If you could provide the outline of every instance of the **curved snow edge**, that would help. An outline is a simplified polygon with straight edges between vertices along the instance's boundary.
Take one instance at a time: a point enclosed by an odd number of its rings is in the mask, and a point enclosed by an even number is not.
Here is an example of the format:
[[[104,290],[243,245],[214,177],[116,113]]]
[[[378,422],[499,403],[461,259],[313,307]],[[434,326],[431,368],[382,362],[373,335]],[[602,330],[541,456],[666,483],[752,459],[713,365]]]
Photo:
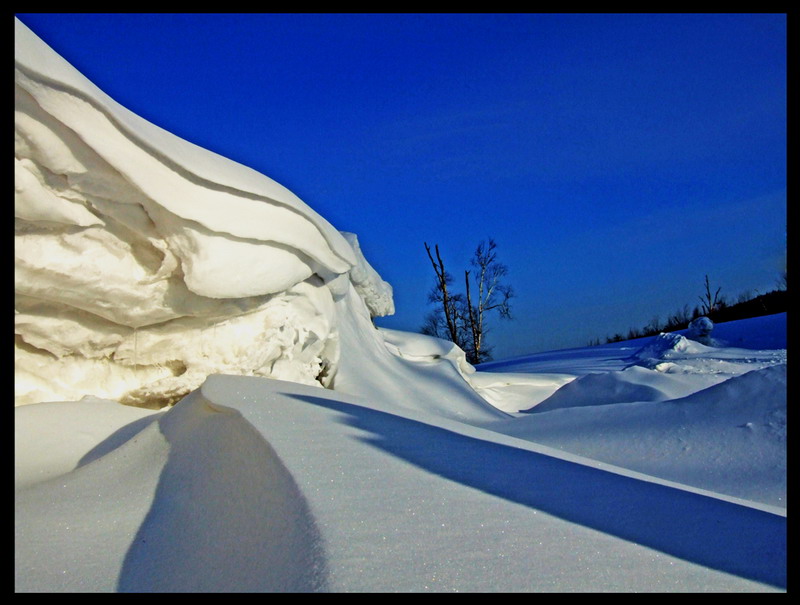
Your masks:
[[[420,410],[392,406],[384,409],[366,398],[334,391],[309,391],[311,387],[281,380],[216,374],[209,376],[199,389],[208,401],[215,403],[225,396],[225,406],[236,408],[240,404],[251,404],[246,393],[257,392],[260,396],[281,397],[296,393],[301,395],[307,394],[370,409],[377,409],[396,416],[437,427],[485,441],[497,443],[541,454],[619,475],[700,495],[783,517],[787,517],[787,509],[731,496],[664,479],[628,469],[494,431],[489,423],[478,425],[466,423]],[[229,396],[235,393],[242,393],[243,399],[236,401]]]
[[[300,214],[313,223],[337,255],[352,268],[356,263],[356,259],[337,230],[292,192],[264,174],[185,140],[135,114],[111,98],[78,71],[15,17],[15,59],[17,64],[30,74],[34,74],[45,83],[80,97],[101,111],[130,139],[166,164],[180,167],[181,172],[191,175],[195,181],[205,187],[224,186],[234,191],[279,204]],[[190,158],[190,163],[183,159]]]

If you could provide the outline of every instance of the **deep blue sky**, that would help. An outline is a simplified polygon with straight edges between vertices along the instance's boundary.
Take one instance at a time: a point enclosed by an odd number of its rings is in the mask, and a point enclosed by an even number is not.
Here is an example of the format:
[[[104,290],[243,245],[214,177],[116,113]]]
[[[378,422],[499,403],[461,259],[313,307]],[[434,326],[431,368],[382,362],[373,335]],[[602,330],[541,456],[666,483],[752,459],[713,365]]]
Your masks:
[[[357,233],[368,260],[394,288],[397,312],[378,325],[417,332],[430,308],[426,300],[434,276],[422,243],[438,243],[451,272],[460,276],[479,240],[494,237],[515,293],[512,322],[493,321],[489,339],[496,358],[576,346],[661,319],[685,305],[698,305],[705,274],[733,303],[742,293],[773,290],[786,263],[786,16],[781,14],[395,14],[18,14],[19,19],[110,96],[139,115],[188,140],[254,168],[288,187],[339,229]]]

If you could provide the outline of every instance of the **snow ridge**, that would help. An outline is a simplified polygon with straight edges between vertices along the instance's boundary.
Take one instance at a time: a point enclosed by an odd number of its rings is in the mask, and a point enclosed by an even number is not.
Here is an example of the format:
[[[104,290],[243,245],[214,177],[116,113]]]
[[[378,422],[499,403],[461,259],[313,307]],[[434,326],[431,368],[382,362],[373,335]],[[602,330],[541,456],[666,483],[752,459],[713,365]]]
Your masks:
[[[112,101],[16,20],[15,129],[16,404],[93,396],[158,408],[195,390],[212,371],[273,377],[330,387],[341,354],[333,300],[347,294],[350,281],[373,316],[393,313],[392,291],[364,258],[355,236],[340,233],[290,191],[265,176],[187,142],[143,120]]]

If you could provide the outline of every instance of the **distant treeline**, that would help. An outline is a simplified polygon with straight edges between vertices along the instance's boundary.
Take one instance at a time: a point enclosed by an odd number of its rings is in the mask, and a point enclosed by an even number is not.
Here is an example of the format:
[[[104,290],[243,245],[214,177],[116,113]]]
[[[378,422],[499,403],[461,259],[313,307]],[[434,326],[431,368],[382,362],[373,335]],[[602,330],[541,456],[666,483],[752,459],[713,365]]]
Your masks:
[[[686,329],[691,321],[701,316],[706,316],[715,323],[719,323],[774,314],[788,311],[787,289],[779,289],[750,298],[745,295],[740,296],[739,301],[731,305],[723,299],[716,301],[714,307],[710,312],[705,306],[696,306],[692,309],[687,304],[681,309],[672,314],[663,322],[657,317],[653,318],[644,328],[631,328],[627,334],[616,334],[606,337],[605,342],[610,343],[656,335],[662,332],[670,332]],[[589,346],[602,344],[599,339],[588,342]]]

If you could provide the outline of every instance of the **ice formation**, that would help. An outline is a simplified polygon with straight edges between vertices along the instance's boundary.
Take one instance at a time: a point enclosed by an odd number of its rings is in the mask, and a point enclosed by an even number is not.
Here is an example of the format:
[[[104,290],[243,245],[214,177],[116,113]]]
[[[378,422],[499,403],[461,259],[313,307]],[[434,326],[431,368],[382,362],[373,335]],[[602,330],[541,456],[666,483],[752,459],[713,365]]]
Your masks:
[[[153,408],[173,402],[199,386],[210,373],[264,376],[330,387],[341,355],[336,303],[345,299],[371,316],[393,313],[392,289],[365,260],[355,235],[341,233],[290,191],[263,175],[177,137],[125,109],[92,84],[19,21],[15,19],[15,404],[77,399],[89,395]]]

